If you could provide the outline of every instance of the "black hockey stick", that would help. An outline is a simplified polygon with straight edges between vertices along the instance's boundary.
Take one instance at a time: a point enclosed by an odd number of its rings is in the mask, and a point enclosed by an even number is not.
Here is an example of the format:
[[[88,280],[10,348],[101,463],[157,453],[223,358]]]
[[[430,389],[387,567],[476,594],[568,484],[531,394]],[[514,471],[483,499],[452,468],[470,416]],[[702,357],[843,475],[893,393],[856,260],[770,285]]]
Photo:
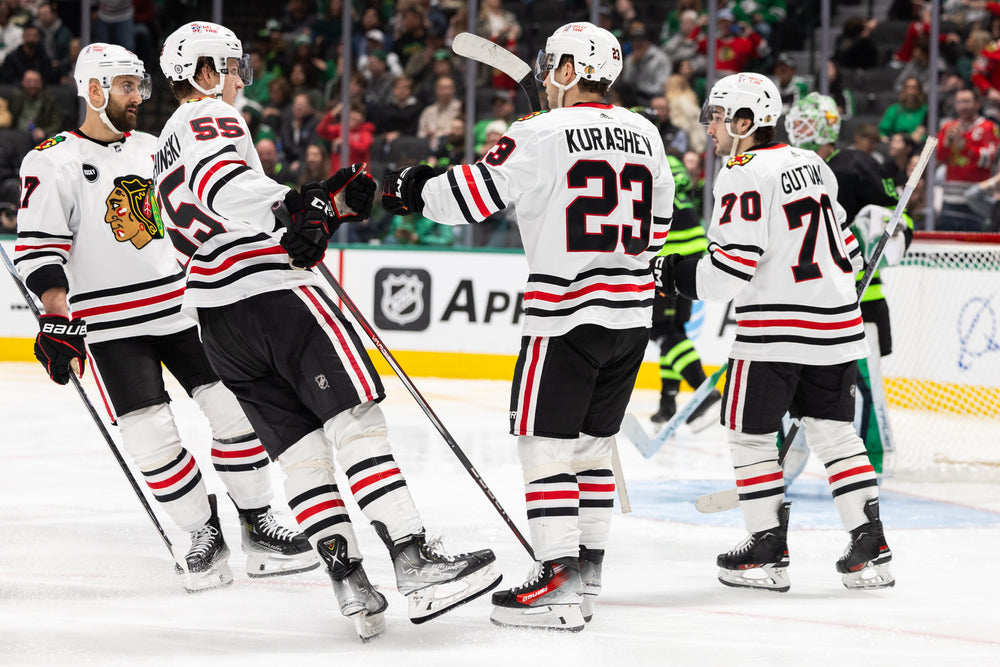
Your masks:
[[[87,395],[76,374],[71,371],[70,379],[93,420],[133,489],[135,493],[161,538],[175,560],[186,571],[186,560],[174,553],[174,547],[130,471],[124,459]],[[38,320],[41,314],[32,297],[18,274],[16,269],[1,245],[0,250],[5,267],[17,286],[34,317]]]
[[[371,324],[325,265],[321,261],[317,266],[321,274],[345,305],[355,319],[382,355],[466,469],[533,560],[535,554],[530,544],[516,526],[478,472],[472,463],[387,347]]]
[[[452,49],[457,55],[468,58],[503,72],[517,83],[528,98],[529,107],[533,113],[541,110],[534,73],[531,67],[517,56],[503,47],[487,39],[475,34],[464,32],[455,36],[452,45]]]

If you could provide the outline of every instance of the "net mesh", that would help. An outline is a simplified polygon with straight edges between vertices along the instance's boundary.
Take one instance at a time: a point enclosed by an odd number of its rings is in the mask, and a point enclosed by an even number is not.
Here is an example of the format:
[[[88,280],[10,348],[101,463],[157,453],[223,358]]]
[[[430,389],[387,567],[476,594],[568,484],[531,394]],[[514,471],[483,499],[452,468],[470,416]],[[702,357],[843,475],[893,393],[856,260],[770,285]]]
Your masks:
[[[882,372],[895,451],[892,461],[892,474],[899,478],[923,480],[1000,479],[1000,243],[916,242],[899,265],[882,270],[881,274],[892,319],[893,353],[882,360]]]

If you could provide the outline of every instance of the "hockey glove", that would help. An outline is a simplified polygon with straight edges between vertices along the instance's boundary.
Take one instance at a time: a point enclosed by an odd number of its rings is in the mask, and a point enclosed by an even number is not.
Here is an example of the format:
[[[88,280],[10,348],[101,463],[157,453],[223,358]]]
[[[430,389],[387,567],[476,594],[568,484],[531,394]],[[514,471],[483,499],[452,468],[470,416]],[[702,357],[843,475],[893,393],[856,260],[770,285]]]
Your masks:
[[[656,256],[651,264],[654,282],[654,288],[661,296],[673,298],[679,293],[676,286],[675,267],[682,257],[677,254],[671,254],[669,255],[660,255]]]
[[[333,209],[332,216],[338,225],[344,222],[360,222],[370,217],[376,189],[376,182],[366,170],[366,163],[362,162],[340,169],[322,184],[327,191]]]
[[[39,319],[40,331],[34,343],[34,354],[44,367],[52,380],[62,386],[69,382],[71,370],[77,372],[79,377],[83,376],[87,356],[84,341],[86,334],[86,322],[82,319],[76,318],[71,321],[65,316],[50,314],[42,314]]]
[[[384,210],[390,214],[399,215],[406,215],[412,213],[422,213],[424,206],[421,194],[426,181],[435,176],[436,172],[433,168],[427,165],[418,165],[399,170],[388,172],[383,179],[381,203]]]
[[[297,269],[308,269],[320,262],[325,254],[331,233],[327,222],[330,205],[326,189],[318,183],[308,183],[302,187],[302,193],[290,189],[283,202],[276,204],[273,210],[277,219],[287,228],[280,240],[280,244],[289,255],[292,266]]]

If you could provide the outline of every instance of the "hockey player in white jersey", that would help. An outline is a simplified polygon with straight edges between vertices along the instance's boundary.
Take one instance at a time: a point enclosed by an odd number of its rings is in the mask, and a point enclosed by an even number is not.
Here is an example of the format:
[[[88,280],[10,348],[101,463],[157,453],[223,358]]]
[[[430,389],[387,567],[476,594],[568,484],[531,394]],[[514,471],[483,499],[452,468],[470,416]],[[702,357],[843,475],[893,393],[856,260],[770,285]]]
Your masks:
[[[543,81],[551,110],[520,118],[481,161],[436,176],[428,166],[388,173],[383,183],[382,207],[391,212],[417,212],[445,224],[477,223],[513,203],[530,271],[524,294],[525,323],[511,394],[510,419],[522,466],[530,533],[537,564],[524,585],[494,594],[492,619],[496,624],[578,631],[593,613],[610,525],[615,485],[611,467],[613,439],[620,426],[648,339],[654,293],[649,264],[666,239],[672,213],[674,184],[658,130],[640,114],[601,101],[622,70],[621,47],[613,34],[589,23],[570,23],[553,32],[539,58],[538,78]]]
[[[891,556],[879,518],[876,476],[862,442],[853,429],[856,362],[868,352],[855,290],[855,272],[861,268],[860,247],[846,224],[844,211],[837,201],[838,184],[830,168],[813,152],[774,143],[774,129],[782,108],[778,90],[767,77],[751,72],[721,78],[713,87],[702,114],[717,155],[727,158],[715,183],[713,216],[708,232],[709,254],[700,259],[672,255],[656,260],[658,279],[668,292],[673,290],[692,299],[733,300],[737,324],[721,411],[721,422],[727,429],[740,500],[750,537],[727,553],[718,555],[719,580],[726,585],[785,591],[789,590],[787,530],[790,503],[784,502],[784,482],[774,442],[785,410],[801,417],[812,448],[825,464],[837,511],[850,535],[849,546],[835,566],[847,588],[876,588],[894,585],[889,563]]]
[[[285,574],[313,569],[320,564],[303,536],[281,526],[269,510],[272,494],[266,453],[231,392],[225,389],[207,361],[193,322],[179,312],[185,280],[162,224],[152,190],[152,154],[157,138],[135,130],[137,109],[151,89],[142,61],[122,47],[94,42],[79,54],[74,72],[79,94],[88,104],[82,127],[51,137],[27,154],[21,165],[21,202],[14,262],[29,288],[41,299],[45,309],[34,352],[55,382],[67,384],[72,364],[82,376],[89,348],[101,393],[120,430],[124,446],[155,497],[178,526],[191,533],[191,547],[186,557],[188,573],[176,568],[190,592],[227,584],[233,581],[214,497],[208,495],[197,462],[180,440],[163,383],[161,363],[167,367],[209,419],[213,435],[212,462],[240,514],[242,547],[247,556],[247,574],[252,577]]]
[[[360,636],[367,639],[383,632],[386,600],[369,582],[361,563],[361,552],[334,474],[334,450],[359,506],[387,546],[395,570],[397,590],[407,597],[410,620],[421,624],[495,587],[500,579],[492,550],[447,557],[435,540],[429,540],[388,441],[386,424],[378,403],[384,396],[383,385],[354,329],[337,306],[320,277],[308,270],[322,260],[331,234],[341,222],[361,220],[370,214],[376,185],[361,163],[340,169],[323,183],[307,183],[299,193],[266,177],[244,121],[233,105],[236,95],[253,74],[238,38],[227,28],[207,22],[193,22],[178,29],[164,40],[160,64],[180,105],[167,122],[155,148],[153,166],[157,192],[167,229],[187,273],[183,309],[199,320],[202,339],[214,369],[237,396],[269,455],[281,465],[290,506],[310,542],[325,562],[343,615],[352,617]]]

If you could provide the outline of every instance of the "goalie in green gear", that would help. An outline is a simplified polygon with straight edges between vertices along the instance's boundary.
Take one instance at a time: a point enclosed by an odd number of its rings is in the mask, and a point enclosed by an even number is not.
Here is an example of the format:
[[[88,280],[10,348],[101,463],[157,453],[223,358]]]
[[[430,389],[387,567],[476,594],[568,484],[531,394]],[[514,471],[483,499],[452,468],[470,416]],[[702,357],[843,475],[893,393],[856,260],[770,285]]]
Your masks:
[[[785,124],[791,145],[814,151],[827,162],[838,180],[838,201],[843,207],[867,262],[884,229],[898,198],[891,180],[884,178],[879,165],[871,156],[856,150],[838,150],[835,145],[840,133],[841,117],[833,99],[814,92],[795,102],[786,115]],[[912,219],[904,214],[905,225],[898,225],[869,287],[861,297],[861,311],[870,348],[869,358],[858,360],[856,430],[864,441],[869,458],[876,472],[882,474],[888,470],[887,457],[892,450],[892,439],[880,369],[880,358],[889,354],[892,349],[889,309],[882,292],[882,284],[877,270],[900,260],[912,238]],[[788,451],[784,464],[786,483],[790,483],[805,465],[809,453],[804,434],[800,432]]]

